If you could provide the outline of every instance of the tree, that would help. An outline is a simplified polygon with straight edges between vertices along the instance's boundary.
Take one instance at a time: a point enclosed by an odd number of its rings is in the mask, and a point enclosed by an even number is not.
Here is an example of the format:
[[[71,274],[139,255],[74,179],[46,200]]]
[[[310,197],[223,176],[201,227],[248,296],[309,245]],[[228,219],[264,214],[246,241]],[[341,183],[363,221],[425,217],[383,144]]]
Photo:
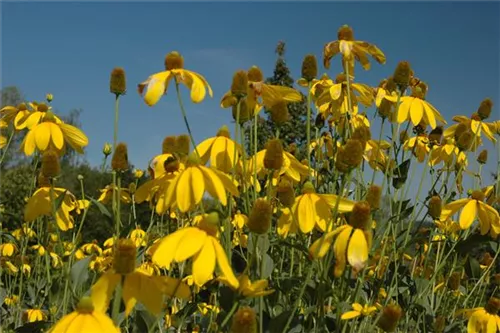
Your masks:
[[[293,143],[299,147],[302,153],[299,158],[306,155],[305,145],[307,141],[307,135],[305,130],[307,115],[307,98],[301,91],[302,101],[288,104],[289,116],[289,121],[284,124],[280,125],[280,137],[285,147]],[[295,81],[291,75],[285,60],[285,42],[280,41],[277,46],[275,51],[278,56],[276,62],[273,76],[266,79],[267,84],[284,86],[293,88]],[[270,110],[265,109],[265,114],[259,118],[258,141],[259,147],[264,147],[264,145],[270,138],[274,137],[278,126],[272,121],[269,115]]]
[[[5,152],[5,157],[4,158],[1,166],[2,170],[8,165],[12,164],[16,164],[23,160],[23,156],[16,153],[19,149],[21,143],[24,138],[25,134],[24,132],[16,132],[12,124],[11,123],[3,134],[9,139],[14,132],[14,134],[9,145],[10,148]],[[25,101],[25,99],[21,91],[18,87],[13,86],[9,86],[1,89],[1,102],[0,109],[6,106],[16,106]],[[2,149],[0,156],[4,153]]]

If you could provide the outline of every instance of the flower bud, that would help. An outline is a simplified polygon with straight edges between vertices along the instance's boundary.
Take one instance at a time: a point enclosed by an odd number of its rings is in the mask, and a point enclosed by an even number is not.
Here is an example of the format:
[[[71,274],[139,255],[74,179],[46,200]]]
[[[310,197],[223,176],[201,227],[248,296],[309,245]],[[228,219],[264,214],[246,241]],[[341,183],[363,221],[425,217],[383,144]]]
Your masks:
[[[177,141],[175,136],[166,136],[163,141],[162,144],[162,154],[172,154],[176,152],[176,141]]]
[[[491,297],[488,302],[486,306],[485,305],[485,310],[490,314],[497,316],[499,311],[500,311],[500,299],[499,299],[495,297]]]
[[[231,86],[231,94],[236,97],[239,98],[243,97],[247,95],[248,83],[248,76],[247,72],[243,70],[239,70],[234,74]]]
[[[348,139],[345,145],[339,148],[336,158],[335,163],[336,168],[341,172],[348,172],[353,169],[357,167],[362,162],[364,150],[361,140],[352,139]]]
[[[288,121],[289,119],[289,114],[288,107],[285,101],[279,101],[274,105],[272,106],[270,111],[271,119],[275,124],[282,124]]]
[[[84,176],[80,174],[77,175],[77,180],[79,181],[83,181],[84,180]]]
[[[119,274],[124,275],[132,273],[135,269],[136,265],[136,252],[137,254],[136,246],[134,241],[130,239],[120,239],[117,244],[115,250],[113,258],[113,267],[116,273]]]
[[[488,155],[488,151],[485,149],[479,153],[477,160],[477,162],[481,164],[485,164],[487,163]]]
[[[362,145],[363,151],[366,149],[366,145],[367,143],[371,138],[371,132],[369,127],[363,126],[359,126],[361,127],[356,128],[353,133],[351,139],[355,139],[360,141]]]
[[[223,137],[231,139],[230,138],[230,132],[229,128],[225,125],[223,125],[218,131],[216,135],[218,137]]]
[[[112,145],[109,143],[105,143],[103,147],[102,151],[106,158],[108,156],[112,153]]]
[[[440,315],[436,317],[434,323],[434,332],[439,333],[443,333],[445,329],[446,325],[446,317],[441,315]]]
[[[456,146],[462,151],[466,151],[470,149],[472,145],[474,138],[474,134],[471,132],[473,131],[465,131],[465,132],[461,134],[456,143]]]
[[[351,27],[347,25],[344,25],[340,27],[337,34],[339,40],[353,41],[354,40],[353,31]]]
[[[186,156],[189,155],[190,149],[190,144],[191,144],[189,135],[185,134],[176,137],[175,148],[175,153],[176,153],[182,156]]]
[[[277,197],[281,204],[286,207],[292,207],[295,201],[295,192],[293,187],[291,183],[287,180],[283,178],[278,185],[277,190]]]
[[[302,63],[302,70],[301,72],[302,76],[307,82],[311,82],[312,80],[316,78],[318,71],[317,61],[315,56],[311,54],[307,55],[306,55]]]
[[[122,172],[127,170],[129,166],[128,163],[128,152],[127,145],[124,143],[118,143],[112,158],[111,165],[113,170]]]
[[[230,333],[257,333],[258,329],[257,325],[256,314],[252,308],[247,306],[243,306],[234,314],[230,330]]]
[[[450,276],[447,284],[449,289],[453,291],[455,291],[459,289],[461,281],[461,273],[457,272],[453,272]]]
[[[356,202],[351,213],[349,217],[349,224],[355,228],[369,230],[372,222],[371,215],[371,209],[370,204],[366,201],[359,201],[361,202]]]
[[[393,75],[393,78],[394,82],[398,87],[400,91],[401,92],[405,92],[409,84],[411,71],[410,65],[407,61],[402,61],[398,63],[398,64]]]
[[[388,100],[384,98],[385,99],[382,99],[379,106],[377,110],[380,117],[385,119],[390,117],[392,112],[393,103],[392,103]]]
[[[169,70],[182,69],[184,66],[184,60],[180,53],[176,51],[173,51],[166,55],[165,60],[165,66],[166,70],[171,71]]]
[[[254,82],[262,82],[264,79],[263,74],[260,68],[256,66],[252,66],[248,71],[248,80]]]
[[[126,78],[124,69],[120,67],[117,67],[112,70],[110,80],[110,92],[115,94],[117,96],[122,95],[126,93]]]
[[[442,199],[437,195],[434,196],[433,195],[429,201],[428,208],[428,214],[435,220],[440,218],[442,211]]]
[[[459,123],[455,129],[454,134],[455,141],[458,141],[459,137],[468,130],[468,126],[463,123]]]
[[[477,113],[480,119],[483,120],[488,119],[491,114],[492,109],[493,105],[492,101],[489,98],[482,101],[478,109]]]
[[[271,204],[264,198],[258,198],[254,203],[250,214],[248,220],[247,225],[250,231],[259,234],[264,234],[270,229],[273,211]]]
[[[41,170],[43,175],[48,178],[54,178],[58,176],[61,170],[60,165],[59,156],[56,151],[51,150],[47,150],[43,153],[42,158],[42,165]]]
[[[81,298],[77,306],[77,312],[81,314],[91,314],[94,310],[94,306],[91,297],[87,296],[85,296]]]
[[[400,306],[396,304],[390,304],[382,309],[382,314],[377,323],[377,326],[385,332],[393,332],[395,331],[399,321],[402,316],[402,310]]]
[[[376,185],[371,185],[368,190],[368,192],[365,199],[368,203],[370,206],[372,210],[376,210],[380,208],[381,199],[382,193],[382,189],[380,186]]]
[[[443,128],[442,126],[438,126],[432,130],[429,134],[429,140],[431,143],[438,144],[440,143],[442,138],[443,132]]]
[[[277,170],[281,169],[284,162],[282,142],[278,139],[272,139],[267,142],[266,152],[265,152],[263,164],[266,169]]]
[[[46,93],[46,99],[49,104],[53,99],[53,94],[48,93],[47,95]]]
[[[232,112],[233,120],[237,121],[241,125],[248,121],[250,118],[250,112],[246,98],[239,101],[240,108],[239,111],[239,116],[238,113],[238,103],[232,106]]]

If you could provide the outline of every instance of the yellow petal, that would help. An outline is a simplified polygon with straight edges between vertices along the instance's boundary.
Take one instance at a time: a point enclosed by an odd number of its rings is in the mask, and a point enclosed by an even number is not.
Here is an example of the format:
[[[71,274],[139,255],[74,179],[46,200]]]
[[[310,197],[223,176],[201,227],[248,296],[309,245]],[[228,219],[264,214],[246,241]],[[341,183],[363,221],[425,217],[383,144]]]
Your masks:
[[[189,167],[181,173],[175,186],[176,198],[176,202],[181,212],[186,212],[192,208],[195,204],[194,199],[194,193],[192,188],[198,185],[192,181],[192,171],[195,167]]]
[[[55,124],[51,124],[51,137],[55,147],[60,150],[61,149],[63,148],[64,142],[64,138],[63,133],[59,126]]]
[[[184,235],[178,244],[175,254],[174,258],[176,262],[181,262],[193,256],[199,252],[202,248],[204,244],[207,237],[207,233],[200,229],[195,227],[191,227]]]
[[[179,243],[183,237],[189,230],[194,228],[183,228],[165,237],[157,243],[156,248],[152,249],[152,261],[156,264],[169,270],[170,265],[174,258]]]
[[[111,297],[113,294],[116,287],[121,280],[121,276],[110,271],[101,276],[99,280],[92,286],[91,291],[91,297],[94,307],[96,311],[105,312],[107,310]]]
[[[464,207],[460,215],[459,222],[461,228],[463,229],[467,229],[471,226],[474,221],[476,217],[478,203],[477,205],[477,200],[470,200]]]
[[[401,99],[402,103],[400,103],[399,108],[397,111],[397,121],[398,123],[402,123],[406,121],[408,118],[409,109],[412,102],[407,99],[404,99],[407,97],[402,97]]]
[[[349,242],[348,249],[348,253],[347,255],[349,264],[357,271],[360,271],[364,266],[368,258],[368,245],[365,237],[363,231],[359,229],[355,229],[355,230]]]
[[[88,145],[88,138],[81,130],[74,126],[62,123],[59,126],[62,132],[67,143],[75,150],[80,153],[84,153],[83,152],[82,148]]]
[[[204,175],[204,180],[207,192],[214,198],[219,200],[222,205],[225,206],[227,205],[227,201],[226,190],[224,185],[221,180],[218,176],[213,169],[207,168],[202,166],[200,169]]]
[[[296,202],[295,211],[295,216],[298,222],[300,228],[303,233],[308,233],[312,231],[315,225],[315,211],[311,201],[309,195],[306,194],[299,197]]]
[[[227,280],[231,287],[235,289],[239,288],[239,281],[234,275],[233,271],[230,265],[227,257],[222,247],[219,243],[217,239],[211,236],[208,236],[212,241],[217,259],[218,266],[222,273],[222,274]]]
[[[46,150],[50,141],[51,131],[51,126],[50,128],[51,123],[47,122],[46,122],[39,124],[34,131],[36,145],[40,151],[42,151]]]
[[[408,104],[409,104],[408,109],[409,107],[410,116],[413,124],[416,126],[421,122],[424,112],[423,106],[417,98],[412,98]]]
[[[347,320],[355,318],[359,316],[360,316],[360,312],[356,311],[349,311],[341,315],[341,320]]]
[[[215,267],[216,260],[216,256],[214,246],[211,238],[207,236],[202,244],[202,248],[195,257],[193,263],[193,274],[194,282],[199,286],[203,285],[212,277]]]
[[[151,76],[144,82],[139,85],[139,91],[142,95],[144,100],[148,106],[152,106],[156,104],[164,94],[166,90],[167,83],[167,79],[169,79],[171,75],[171,71],[160,72],[155,74]]]

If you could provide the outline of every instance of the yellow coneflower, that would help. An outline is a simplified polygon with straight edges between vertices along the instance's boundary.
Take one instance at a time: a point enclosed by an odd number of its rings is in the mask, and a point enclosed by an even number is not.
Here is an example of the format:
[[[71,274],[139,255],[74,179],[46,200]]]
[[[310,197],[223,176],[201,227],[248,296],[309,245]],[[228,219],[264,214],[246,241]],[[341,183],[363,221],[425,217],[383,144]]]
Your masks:
[[[165,66],[166,70],[152,75],[145,81],[138,85],[138,90],[141,95],[148,106],[154,106],[167,91],[169,82],[173,79],[178,84],[184,84],[191,92],[191,100],[195,103],[200,103],[205,97],[207,91],[212,98],[213,94],[211,87],[203,76],[195,72],[184,69],[184,62],[183,57],[177,52],[175,51],[168,54],[165,59]]]
[[[33,221],[40,216],[52,216],[52,204],[50,192],[52,188],[45,186],[36,190],[32,196],[29,199],[25,207],[24,214],[24,219],[27,223]],[[61,195],[65,195],[61,205],[56,212],[56,221],[59,228],[64,231],[73,228],[73,218],[69,213],[77,208],[76,199],[73,194],[63,188],[54,188],[54,200],[58,200]]]
[[[175,176],[170,185],[167,189],[164,203],[165,207],[172,207],[175,203],[182,212],[186,212],[201,202],[203,195],[206,191],[213,197],[218,199],[223,206],[226,206],[228,198],[225,191],[229,191],[232,196],[239,196],[239,192],[236,186],[227,175],[215,169],[206,167],[200,164],[196,155],[192,154],[185,169]]]
[[[263,279],[252,282],[249,277],[245,274],[238,276],[239,286],[237,289],[238,293],[247,298],[258,297],[266,296],[271,294],[276,290],[272,289],[268,289],[268,280]],[[226,284],[230,285],[226,279],[221,277],[217,279]]]
[[[396,115],[398,124],[410,120],[415,126],[419,125],[422,121],[426,124],[431,126],[432,129],[436,128],[438,122],[446,124],[446,122],[437,109],[427,101],[418,97],[404,96],[400,98],[400,104]],[[387,94],[384,98],[394,103],[397,102],[397,97],[393,95],[389,96]]]
[[[258,326],[256,318],[256,313],[251,307],[245,306],[239,309],[234,315],[232,321],[231,327],[229,331],[231,333],[257,333],[258,329]]]
[[[427,135],[421,134],[406,140],[403,146],[403,150],[411,151],[420,163],[424,162],[425,158],[430,151],[429,142]]]
[[[291,154],[289,152],[283,151],[283,164],[281,168],[275,172],[275,176],[286,175],[290,179],[296,182],[300,182],[301,176],[306,176],[309,174],[309,170],[306,166],[301,163]],[[250,160],[249,174],[253,174],[255,172],[260,176],[264,176],[268,174],[268,173],[264,165],[264,160],[267,150],[265,149],[260,151],[252,158]],[[254,159],[256,168],[254,166]]]
[[[31,156],[34,152],[37,149],[42,152],[48,149],[54,149],[61,153],[65,148],[65,143],[69,144],[73,149],[79,153],[83,154],[83,147],[88,146],[88,138],[81,130],[76,127],[57,120],[53,114],[50,118],[48,115],[44,117],[42,122],[33,124],[29,129],[29,131],[21,144],[21,149],[27,156]]]
[[[12,123],[17,130],[27,127],[25,123],[21,128],[17,128],[16,124],[20,123],[22,119],[23,123],[26,117],[30,114],[30,110],[28,110],[27,106],[24,102],[16,106],[6,106],[0,109],[0,119],[8,125]]]
[[[500,309],[500,299],[495,297],[491,297],[485,307],[479,307],[472,309],[463,310],[459,310],[456,314],[461,314],[465,315],[469,319],[467,327],[467,333],[485,333],[498,332],[498,327],[500,327],[500,317],[498,313]]]
[[[352,306],[353,311],[348,311],[342,314],[341,319],[343,320],[347,320],[359,317],[360,316],[371,316],[377,309],[377,307],[366,304],[364,306],[358,303],[353,303]]]
[[[161,267],[170,268],[172,262],[182,262],[193,257],[192,272],[194,281],[196,285],[201,286],[211,279],[215,269],[216,261],[222,274],[233,288],[239,288],[239,283],[234,274],[227,257],[217,237],[218,229],[218,217],[214,218],[213,213],[208,217],[204,218],[194,227],[188,227],[180,229],[173,233],[165,237],[155,244],[151,250],[152,254],[152,261]]]
[[[458,115],[453,117],[452,120],[458,123],[450,126],[444,131],[443,135],[448,138],[453,137],[457,137],[457,130],[462,132],[463,128],[470,129],[474,134],[476,138],[474,145],[475,149],[480,143],[481,138],[481,134],[484,134],[490,141],[495,142],[494,133],[491,124],[485,122],[478,117],[474,115],[470,118],[465,116]]]
[[[91,297],[83,297],[78,304],[74,312],[66,315],[56,322],[53,327],[49,329],[48,333],[86,333],[101,332],[118,333],[121,331],[106,314],[95,310]]]
[[[135,243],[136,247],[143,247],[147,245],[147,235],[145,231],[140,227],[136,227],[130,234],[130,239]]]
[[[210,159],[210,165],[224,172],[229,173],[233,169],[237,162],[242,151],[242,147],[230,138],[230,134],[227,126],[223,126],[218,132],[216,136],[205,140],[198,145],[196,149],[200,157],[201,163],[204,164]]]
[[[105,313],[116,286],[123,280],[123,288],[122,297],[125,304],[125,312],[127,317],[137,302],[142,303],[148,310],[157,315],[161,312],[163,303],[163,295],[174,296],[182,298],[190,298],[190,292],[189,287],[177,279],[164,276],[156,276],[150,275],[141,270],[136,269],[136,247],[134,242],[129,239],[123,239],[118,242],[113,258],[113,268],[100,277],[98,281],[91,287],[91,297],[96,310]]]
[[[447,218],[452,216],[462,208],[463,208],[459,218],[459,224],[462,229],[468,229],[472,224],[477,217],[478,217],[481,235],[484,235],[491,231],[493,236],[500,234],[500,217],[498,212],[491,206],[484,202],[485,196],[483,192],[479,191],[473,191],[470,198],[459,199],[448,204],[443,207],[441,216],[441,220],[447,219]]]
[[[100,203],[106,204],[112,199],[113,193],[113,184],[109,185],[106,185],[104,189],[99,190],[101,193],[97,201],[102,202]],[[125,203],[131,203],[132,201],[128,188],[121,188],[120,193],[120,200]]]
[[[44,311],[38,308],[34,308],[32,309],[28,309],[24,311],[22,317],[24,322],[28,322],[30,323],[38,321],[42,321],[46,320],[48,316],[47,315],[46,311]]]
[[[367,42],[355,40],[354,37],[352,28],[347,25],[341,26],[338,31],[338,40],[333,41],[326,44],[323,50],[323,62],[326,69],[330,68],[330,61],[336,54],[341,53],[350,70],[350,75],[353,75],[354,60],[359,61],[364,69],[369,70],[371,65],[368,58],[368,55],[372,56],[379,64],[385,64],[386,58],[383,52],[376,46]]]
[[[8,242],[6,243],[0,244],[0,255],[3,257],[12,257],[17,250],[17,246],[15,244]]]
[[[331,194],[317,194],[311,182],[305,183],[302,191],[302,195],[296,197],[295,202],[291,209],[294,218],[303,233],[308,233],[312,231],[315,226],[322,231],[327,231],[327,223],[333,219],[333,209],[337,208],[337,213],[344,213],[352,211],[355,203],[347,199]]]

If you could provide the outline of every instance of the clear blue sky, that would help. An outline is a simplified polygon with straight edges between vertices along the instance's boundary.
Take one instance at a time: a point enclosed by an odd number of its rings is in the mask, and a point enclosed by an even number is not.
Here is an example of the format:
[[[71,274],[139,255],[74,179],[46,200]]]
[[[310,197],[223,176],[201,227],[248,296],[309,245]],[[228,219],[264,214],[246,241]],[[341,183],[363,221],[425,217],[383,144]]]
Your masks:
[[[398,61],[408,60],[419,77],[429,84],[428,100],[437,107],[450,123],[453,114],[471,114],[485,97],[491,97],[495,105],[494,117],[498,119],[500,103],[499,94],[499,3],[456,2],[424,3],[382,2],[339,3],[332,2],[248,3],[157,3],[1,3],[1,86],[19,86],[28,100],[43,100],[46,93],[54,93],[54,108],[63,114],[73,108],[82,108],[81,122],[90,139],[86,157],[92,165],[100,164],[102,144],[112,141],[114,96],[109,93],[109,73],[116,66],[124,67],[127,73],[128,93],[121,101],[119,140],[128,142],[130,159],[137,167],[145,168],[149,159],[161,152],[162,139],[167,135],[186,133],[174,93],[163,97],[160,103],[150,109],[136,91],[137,84],[155,72],[163,70],[164,55],[176,49],[185,57],[185,67],[205,75],[214,90],[214,98],[195,105],[184,95],[189,118],[197,142],[214,135],[220,126],[226,124],[233,128],[230,111],[219,107],[220,98],[228,90],[234,71],[256,65],[262,68],[266,76],[271,76],[276,58],[274,51],[278,40],[285,40],[287,48],[286,60],[295,79],[299,77],[302,58],[308,53],[316,54],[320,63],[323,44],[336,38],[337,28],[346,23],[354,28],[356,39],[369,41],[379,46],[387,55],[387,65],[373,64],[370,72],[357,68],[356,81],[376,86],[381,79],[391,75]],[[328,73],[334,76],[341,70],[338,59],[334,58],[332,67]]]

